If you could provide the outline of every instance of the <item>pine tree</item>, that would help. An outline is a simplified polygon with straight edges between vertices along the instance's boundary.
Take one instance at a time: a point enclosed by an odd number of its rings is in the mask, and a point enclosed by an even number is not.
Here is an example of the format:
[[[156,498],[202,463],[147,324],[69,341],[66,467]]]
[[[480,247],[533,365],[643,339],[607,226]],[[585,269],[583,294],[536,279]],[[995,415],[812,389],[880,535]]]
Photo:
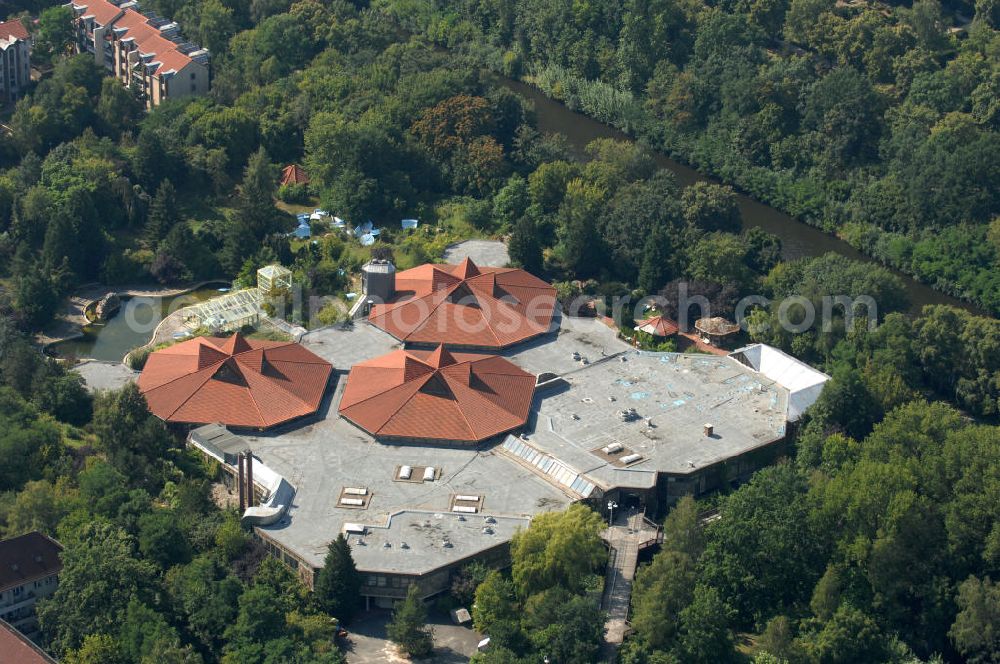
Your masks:
[[[644,247],[642,262],[638,278],[638,286],[644,293],[651,294],[657,292],[672,276],[672,256],[673,252],[672,239],[667,228],[663,226],[657,226],[649,236]]]
[[[164,179],[160,185],[150,205],[145,230],[145,240],[151,248],[155,248],[179,220],[176,202],[176,191],[169,179]]]
[[[387,625],[387,631],[389,638],[411,657],[419,658],[430,655],[433,651],[432,631],[426,626],[427,611],[421,599],[416,585],[410,584],[406,599],[395,608],[392,621]]]
[[[542,248],[538,236],[538,229],[534,218],[530,215],[524,215],[518,220],[513,229],[509,242],[509,251],[512,262],[527,271],[536,275],[540,273],[543,265]]]
[[[243,181],[239,189],[237,204],[237,213],[240,221],[258,243],[265,236],[275,231],[277,226],[277,211],[274,204],[273,195],[276,188],[276,174],[265,150],[261,148],[250,157],[245,168]]]
[[[323,611],[345,622],[350,621],[360,607],[361,577],[356,569],[349,545],[342,533],[330,543],[323,567],[316,580],[314,590],[316,599]]]

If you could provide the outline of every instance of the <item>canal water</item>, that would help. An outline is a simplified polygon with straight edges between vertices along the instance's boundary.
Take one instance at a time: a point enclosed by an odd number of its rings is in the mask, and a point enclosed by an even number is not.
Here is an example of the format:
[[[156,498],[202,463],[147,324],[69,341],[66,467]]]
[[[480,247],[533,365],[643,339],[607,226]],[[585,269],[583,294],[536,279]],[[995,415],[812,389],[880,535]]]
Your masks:
[[[134,297],[123,300],[121,308],[117,314],[107,322],[84,326],[82,337],[54,344],[49,351],[60,358],[91,359],[118,362],[130,351],[149,342],[158,324],[168,315],[184,307],[207,300],[220,294],[218,289],[222,284],[211,287],[204,287],[179,295],[163,297]]]
[[[877,263],[844,241],[751,198],[742,194],[737,194],[744,228],[757,227],[780,238],[785,260],[823,255],[831,251],[862,262]],[[631,141],[629,136],[617,129],[569,109],[564,105],[547,97],[535,87],[515,80],[500,78],[500,83],[530,100],[535,104],[538,130],[544,133],[561,133],[566,137],[574,155],[581,159],[587,158],[585,146],[595,139],[602,138]],[[933,289],[898,271],[889,269],[904,282],[915,314],[927,304],[948,304],[981,314],[974,306]],[[717,182],[713,179],[660,153],[654,153],[657,165],[672,172],[680,186],[685,187],[700,181]]]

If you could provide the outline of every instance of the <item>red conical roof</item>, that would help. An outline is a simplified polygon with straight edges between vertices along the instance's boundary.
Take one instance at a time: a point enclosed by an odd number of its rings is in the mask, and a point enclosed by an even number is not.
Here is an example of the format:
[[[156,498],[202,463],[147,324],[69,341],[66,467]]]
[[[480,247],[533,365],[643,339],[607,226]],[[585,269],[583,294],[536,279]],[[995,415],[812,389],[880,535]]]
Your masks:
[[[509,268],[478,267],[470,258],[457,265],[425,265],[396,274],[396,298],[393,302],[372,306],[369,321],[406,343],[499,350],[545,333],[549,330],[556,305],[556,293],[552,286],[522,270]]]
[[[341,415],[378,438],[477,443],[517,428],[526,422],[534,393],[535,377],[500,356],[452,353],[439,346],[433,351],[399,350],[354,366],[347,380],[339,409]],[[413,367],[424,367],[427,371],[415,371]]]
[[[165,421],[201,424],[218,422],[229,426],[262,429],[315,412],[321,403],[332,368],[330,364],[299,345],[291,342],[251,340],[237,334],[227,338],[199,337],[155,352],[150,355],[138,382],[139,389],[145,396],[151,411]]]

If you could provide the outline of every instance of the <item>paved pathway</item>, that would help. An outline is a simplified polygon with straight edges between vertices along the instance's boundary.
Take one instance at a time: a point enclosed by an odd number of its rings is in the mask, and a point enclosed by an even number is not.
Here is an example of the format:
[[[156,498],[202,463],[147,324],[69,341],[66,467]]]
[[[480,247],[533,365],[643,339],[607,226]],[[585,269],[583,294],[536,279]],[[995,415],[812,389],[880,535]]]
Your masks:
[[[606,653],[612,655],[615,648],[622,643],[629,629],[628,616],[632,586],[640,550],[657,541],[660,536],[659,530],[654,524],[645,520],[643,513],[625,513],[615,519],[615,524],[604,531],[602,535],[611,548],[605,582],[605,590],[602,600],[602,609],[607,612],[608,618],[605,628]]]

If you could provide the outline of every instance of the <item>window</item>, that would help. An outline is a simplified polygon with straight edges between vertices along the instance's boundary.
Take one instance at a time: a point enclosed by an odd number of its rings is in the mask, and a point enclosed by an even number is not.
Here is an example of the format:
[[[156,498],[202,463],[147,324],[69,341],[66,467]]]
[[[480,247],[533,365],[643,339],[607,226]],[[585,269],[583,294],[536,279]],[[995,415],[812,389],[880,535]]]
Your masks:
[[[190,79],[193,81],[197,80],[196,79],[196,72],[192,72],[190,75]]]
[[[20,596],[22,592],[23,588],[20,586],[18,586],[13,588],[13,592],[12,593],[14,597]]]
[[[387,584],[387,580],[385,576],[378,576],[377,578],[378,582],[378,584],[377,582],[378,587],[385,587]]]
[[[367,585],[371,586],[375,586],[377,582],[377,579],[375,575],[369,575],[367,578]]]

